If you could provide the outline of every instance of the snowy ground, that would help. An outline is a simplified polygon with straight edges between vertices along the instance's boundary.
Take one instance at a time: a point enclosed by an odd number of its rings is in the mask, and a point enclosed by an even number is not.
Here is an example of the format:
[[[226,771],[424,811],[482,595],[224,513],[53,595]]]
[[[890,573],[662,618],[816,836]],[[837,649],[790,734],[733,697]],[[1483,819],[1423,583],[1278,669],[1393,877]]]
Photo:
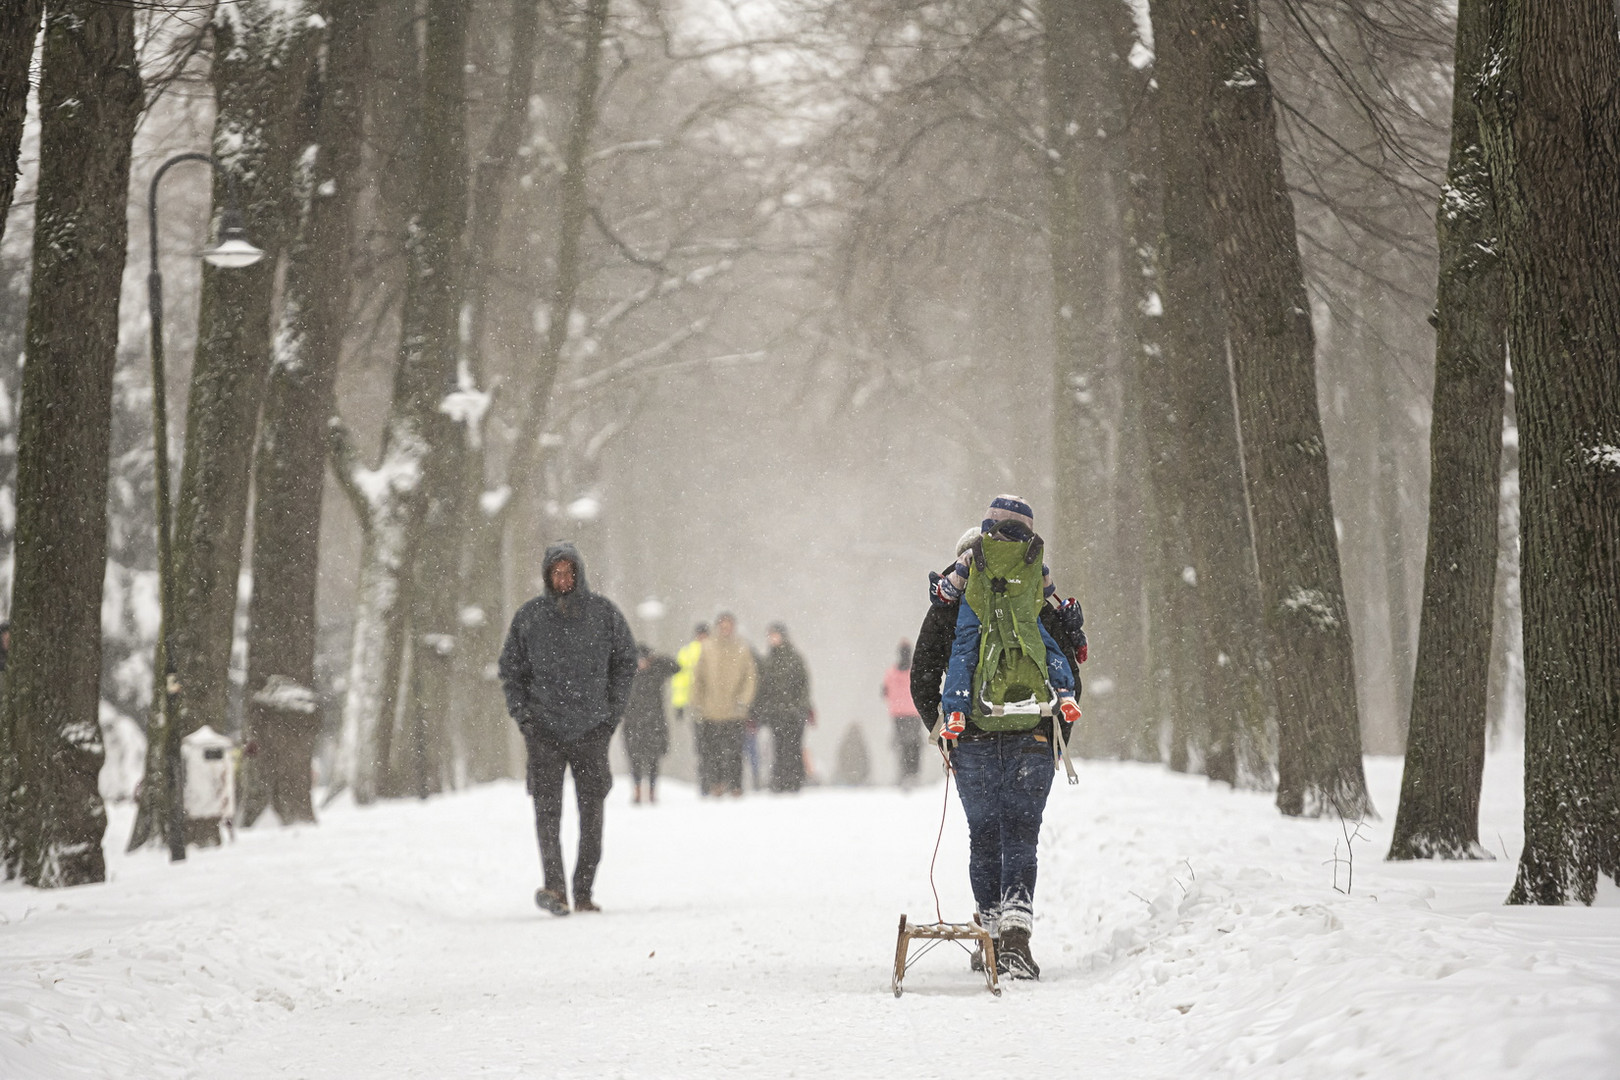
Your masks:
[[[544,917],[530,903],[538,872],[527,801],[518,785],[500,785],[423,803],[335,808],[318,828],[260,829],[175,867],[156,854],[121,855],[128,817],[114,812],[108,885],[53,892],[0,887],[0,1077],[1013,1077],[1620,1078],[1620,907],[1544,910],[1502,907],[1514,863],[1392,865],[1381,862],[1395,805],[1399,762],[1368,762],[1383,820],[1356,844],[1352,893],[1334,891],[1332,858],[1345,847],[1338,823],[1281,821],[1264,795],[1232,792],[1144,765],[1083,764],[1078,788],[1056,787],[1048,807],[1034,948],[1045,977],[992,1000],[958,955],[939,950],[916,967],[900,1000],[887,987],[897,916],[934,917],[927,873],[943,789],[830,791],[709,803],[673,785],[658,808],[632,807],[622,783],[611,798],[598,916]],[[1498,756],[1488,770],[1482,837],[1513,857],[1519,844],[1518,761]],[[945,916],[966,917],[965,828],[953,794],[939,866]]]

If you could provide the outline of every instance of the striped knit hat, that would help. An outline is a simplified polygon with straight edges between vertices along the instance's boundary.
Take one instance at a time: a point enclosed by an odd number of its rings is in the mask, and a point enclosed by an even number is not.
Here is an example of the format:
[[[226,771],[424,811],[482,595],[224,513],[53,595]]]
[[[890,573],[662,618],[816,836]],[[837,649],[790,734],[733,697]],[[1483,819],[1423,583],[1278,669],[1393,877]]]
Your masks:
[[[1029,504],[1019,496],[1003,494],[992,499],[986,518],[981,523],[982,530],[987,533],[994,529],[999,522],[1010,520],[1018,521],[1033,532],[1034,518],[1033,511]]]

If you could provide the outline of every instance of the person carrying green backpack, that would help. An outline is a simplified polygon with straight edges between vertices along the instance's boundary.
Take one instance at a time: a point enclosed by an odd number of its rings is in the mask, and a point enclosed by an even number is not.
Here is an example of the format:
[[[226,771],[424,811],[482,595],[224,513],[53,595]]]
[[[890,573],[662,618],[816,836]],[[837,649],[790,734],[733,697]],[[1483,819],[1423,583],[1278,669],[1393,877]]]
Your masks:
[[[979,921],[997,941],[997,965],[1014,978],[1038,978],[1040,972],[1029,949],[1040,825],[1057,760],[1068,763],[1060,745],[1060,721],[1072,724],[1081,717],[1075,698],[1075,677],[1066,656],[1038,617],[1050,585],[1042,562],[1043,544],[1033,528],[1033,510],[1017,496],[1002,495],[993,500],[981,531],[952,573],[934,584],[960,593],[955,633],[943,688],[939,736],[948,748],[970,834],[969,874]]]

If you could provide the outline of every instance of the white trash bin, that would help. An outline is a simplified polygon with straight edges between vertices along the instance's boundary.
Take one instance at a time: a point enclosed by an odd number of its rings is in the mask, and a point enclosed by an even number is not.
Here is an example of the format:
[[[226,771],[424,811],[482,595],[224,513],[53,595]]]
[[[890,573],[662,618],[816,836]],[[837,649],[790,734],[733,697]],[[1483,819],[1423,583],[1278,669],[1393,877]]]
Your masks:
[[[235,806],[235,775],[232,751],[235,745],[233,740],[206,725],[181,739],[181,756],[184,768],[183,807],[187,818],[193,821],[210,822],[217,828],[220,824],[233,825]]]

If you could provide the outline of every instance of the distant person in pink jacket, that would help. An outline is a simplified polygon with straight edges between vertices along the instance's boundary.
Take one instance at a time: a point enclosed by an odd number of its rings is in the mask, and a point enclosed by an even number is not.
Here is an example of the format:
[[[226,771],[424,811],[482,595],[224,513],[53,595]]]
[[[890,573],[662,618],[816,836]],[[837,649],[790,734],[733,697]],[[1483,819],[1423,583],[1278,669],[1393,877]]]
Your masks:
[[[900,773],[899,782],[902,789],[908,789],[917,782],[924,725],[911,696],[910,683],[912,660],[912,643],[903,639],[898,646],[897,663],[885,673],[882,691],[894,729],[895,742],[900,760]]]

